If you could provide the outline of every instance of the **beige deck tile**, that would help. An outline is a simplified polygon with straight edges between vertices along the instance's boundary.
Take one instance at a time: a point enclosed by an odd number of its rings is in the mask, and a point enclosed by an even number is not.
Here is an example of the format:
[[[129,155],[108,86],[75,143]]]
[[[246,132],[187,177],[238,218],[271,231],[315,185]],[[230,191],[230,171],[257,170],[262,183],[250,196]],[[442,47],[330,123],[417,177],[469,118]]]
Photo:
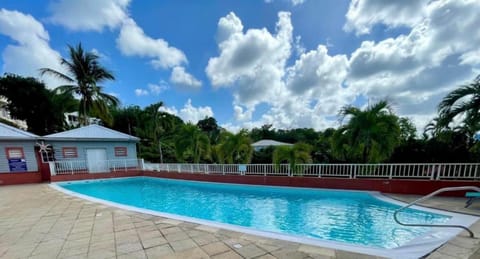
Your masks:
[[[183,230],[181,228],[174,226],[173,227],[163,228],[160,230],[163,234],[163,235],[174,234],[172,233],[182,232]]]
[[[256,245],[267,252],[270,252],[275,251],[281,248],[283,246],[276,245],[272,243],[258,242]]]
[[[170,234],[165,235],[165,238],[170,242],[172,242],[182,240],[189,239],[189,236],[185,233],[183,231],[181,232],[177,232]]]
[[[162,237],[154,237],[156,238],[142,239],[141,242],[144,249],[145,249],[156,246],[162,245],[168,243],[166,239]]]
[[[130,243],[117,244],[116,248],[116,252],[118,255],[131,253],[134,252],[141,250],[143,250],[143,249],[142,245],[138,242],[128,242]]]
[[[309,255],[299,251],[289,249],[285,249],[281,248],[281,249],[271,252],[272,255],[279,259],[301,259],[309,257],[307,256]]]
[[[189,249],[198,247],[196,243],[193,240],[189,239],[183,239],[185,240],[181,240],[170,242],[169,243],[170,245],[176,253],[177,252],[187,250]]]
[[[242,259],[244,258],[237,253],[233,251],[230,251],[228,252],[216,255],[211,257],[213,259]]]
[[[275,259],[277,258],[270,254],[266,254],[261,256],[260,256],[254,259]]]
[[[216,243],[212,243],[202,246],[201,248],[210,256],[211,256],[227,252],[231,250],[231,248],[226,245],[222,242],[214,242]]]
[[[164,218],[159,220],[158,220],[153,223],[157,224],[161,224],[160,223],[171,225],[178,225],[182,223],[182,221],[172,219]]]
[[[194,228],[198,230],[205,231],[215,233],[219,231],[219,228],[213,227],[211,226],[201,225],[197,227]]]
[[[254,258],[266,254],[266,252],[255,245],[253,244],[248,244],[250,245],[239,247],[241,248],[234,248],[237,253],[246,258]]]
[[[174,252],[170,246],[171,245],[166,244],[164,245],[158,246],[146,249],[145,252],[147,256],[147,258],[152,259],[161,258],[174,253]]]
[[[89,258],[101,259],[114,258],[116,257],[116,252],[109,249],[98,249],[96,250],[90,250],[87,256]]]
[[[203,232],[203,234],[198,235],[191,238],[200,246],[201,246],[215,242],[219,241],[219,240],[215,235],[208,233]]]
[[[166,256],[162,259],[182,259],[186,258],[193,259],[209,259],[210,257],[204,251],[199,248],[195,248],[187,250],[186,250],[169,255]]]
[[[301,245],[298,249],[298,251],[306,253],[312,255],[322,255],[330,257],[335,257],[335,250],[326,248],[310,246],[308,245]]]
[[[127,254],[117,256],[117,259],[143,259],[147,258],[145,251],[141,250],[142,251],[138,251]],[[159,258],[161,258],[160,256]]]

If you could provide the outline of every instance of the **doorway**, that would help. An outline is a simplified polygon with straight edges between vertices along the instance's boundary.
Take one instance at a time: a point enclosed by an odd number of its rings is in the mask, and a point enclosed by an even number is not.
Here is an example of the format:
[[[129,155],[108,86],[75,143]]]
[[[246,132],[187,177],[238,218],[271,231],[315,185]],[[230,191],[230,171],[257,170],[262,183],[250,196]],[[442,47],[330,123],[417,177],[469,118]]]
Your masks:
[[[93,148],[89,149],[86,149],[87,164],[88,170],[91,173],[108,172],[106,149],[98,148]]]

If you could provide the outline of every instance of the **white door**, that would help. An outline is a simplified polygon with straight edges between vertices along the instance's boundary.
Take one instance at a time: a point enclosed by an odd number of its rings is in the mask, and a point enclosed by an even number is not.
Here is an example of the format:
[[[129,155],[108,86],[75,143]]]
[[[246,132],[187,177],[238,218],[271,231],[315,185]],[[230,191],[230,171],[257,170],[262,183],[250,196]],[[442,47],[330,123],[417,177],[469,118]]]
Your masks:
[[[106,150],[104,149],[87,149],[86,152],[88,169],[90,173],[107,172],[108,172]]]

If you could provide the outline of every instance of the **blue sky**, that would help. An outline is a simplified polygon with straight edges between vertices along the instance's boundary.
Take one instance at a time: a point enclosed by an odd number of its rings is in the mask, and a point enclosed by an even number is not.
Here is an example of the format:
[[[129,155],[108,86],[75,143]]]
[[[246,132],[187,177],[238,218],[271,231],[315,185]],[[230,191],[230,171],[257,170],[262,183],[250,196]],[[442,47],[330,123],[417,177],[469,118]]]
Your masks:
[[[344,105],[365,106],[369,102],[386,98],[391,102],[396,113],[411,118],[420,130],[435,114],[436,106],[443,96],[460,84],[467,82],[479,73],[480,55],[480,33],[478,29],[480,5],[479,1],[418,0],[392,1],[358,0],[315,0],[179,1],[97,0],[71,1],[66,0],[34,1],[3,0],[0,4],[0,71],[38,77],[38,69],[44,67],[61,69],[57,59],[67,54],[67,44],[75,45],[81,42],[86,50],[97,52],[102,58],[101,63],[114,72],[116,80],[105,84],[106,91],[119,97],[123,106],[134,105],[145,106],[158,101],[166,103],[164,110],[176,114],[186,121],[194,122],[206,116],[214,116],[222,126],[234,131],[269,124],[277,128],[313,127],[318,130],[339,126],[337,112]],[[51,88],[61,84],[58,80],[47,76],[40,78]]]

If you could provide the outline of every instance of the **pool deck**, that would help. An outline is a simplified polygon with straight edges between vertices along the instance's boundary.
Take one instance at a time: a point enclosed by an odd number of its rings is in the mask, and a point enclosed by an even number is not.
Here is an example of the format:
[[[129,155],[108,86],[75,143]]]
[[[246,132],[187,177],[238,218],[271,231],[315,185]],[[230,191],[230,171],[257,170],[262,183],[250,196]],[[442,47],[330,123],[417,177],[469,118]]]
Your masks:
[[[46,184],[0,186],[0,258],[229,258],[303,258],[379,258],[349,252],[260,237],[217,228],[124,210],[84,200],[64,194],[51,188]],[[426,258],[480,258],[480,239],[470,239],[464,232],[432,253]],[[465,198],[436,198],[428,201],[425,205],[437,208],[465,212],[480,216],[480,202],[474,203],[470,209],[464,209]],[[390,195],[394,198],[407,201],[417,198],[418,196]],[[480,237],[480,221],[473,225],[474,233]]]

